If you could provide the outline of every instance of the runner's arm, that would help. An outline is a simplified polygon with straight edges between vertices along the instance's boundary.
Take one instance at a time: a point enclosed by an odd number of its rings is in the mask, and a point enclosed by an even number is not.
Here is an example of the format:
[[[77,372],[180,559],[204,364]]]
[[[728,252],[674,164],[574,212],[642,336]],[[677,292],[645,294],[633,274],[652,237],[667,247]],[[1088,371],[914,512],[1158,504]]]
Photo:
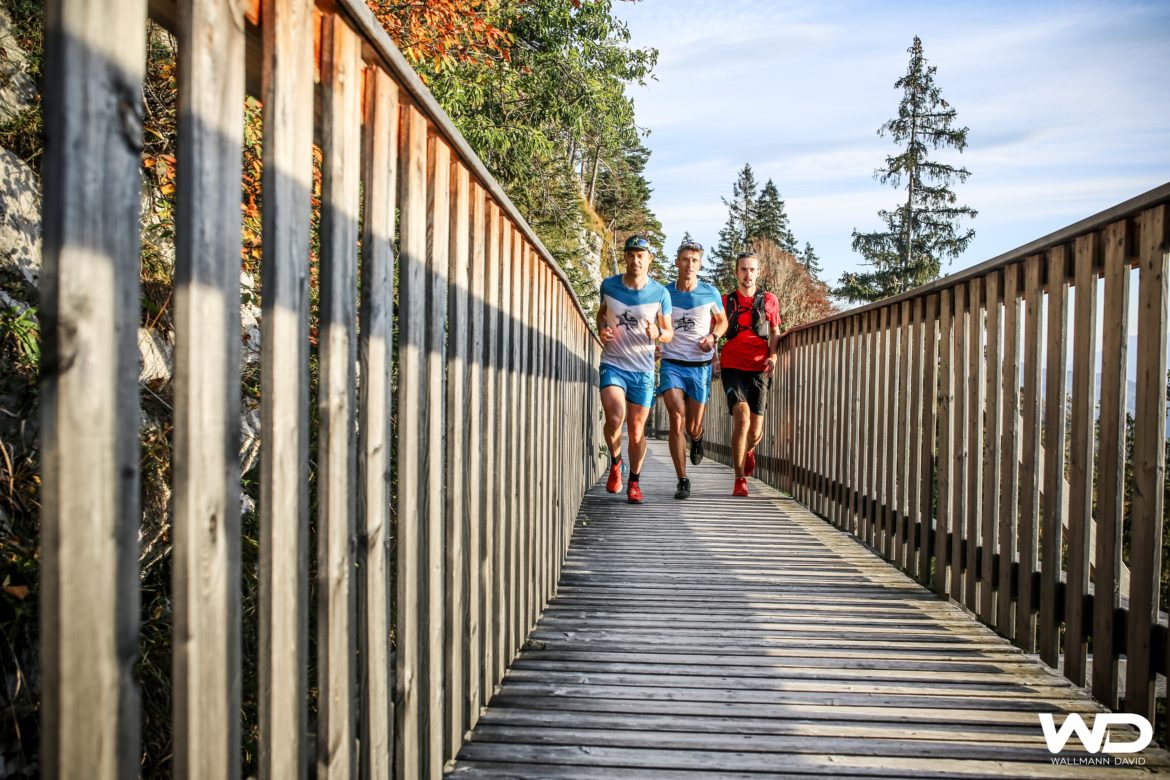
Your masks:
[[[671,316],[660,312],[657,316],[657,323],[659,333],[657,339],[658,343],[669,343],[673,338],[674,334]]]
[[[603,297],[602,301],[599,306],[595,323],[597,327],[598,336],[603,344],[607,344],[611,342],[616,338],[616,334],[613,329],[607,325],[608,317],[608,311]]]

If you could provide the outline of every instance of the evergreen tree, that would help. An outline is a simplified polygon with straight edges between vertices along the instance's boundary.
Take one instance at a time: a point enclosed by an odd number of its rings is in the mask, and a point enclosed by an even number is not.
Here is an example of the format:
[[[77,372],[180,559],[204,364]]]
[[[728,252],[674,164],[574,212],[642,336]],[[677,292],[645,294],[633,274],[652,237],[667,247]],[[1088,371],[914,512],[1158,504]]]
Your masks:
[[[950,185],[965,182],[971,172],[930,158],[929,151],[949,147],[961,153],[966,145],[968,127],[954,128],[956,113],[934,83],[935,67],[926,64],[920,39],[916,36],[908,51],[911,55],[907,71],[894,86],[904,91],[897,117],[885,123],[878,131],[880,136],[889,135],[900,148],[899,153],[886,158],[886,166],[874,174],[881,183],[905,189],[905,200],[892,211],[882,210],[877,213],[885,223],[885,230],[865,233],[853,230],[853,250],[865,258],[872,271],[843,274],[835,294],[856,302],[877,300],[938,279],[943,258],[955,258],[963,252],[974,236],[973,228],[960,233],[958,222],[962,217],[975,218],[977,211],[958,204]]]
[[[781,249],[793,255],[798,255],[798,250],[796,240],[790,229],[784,203],[772,179],[768,179],[757,200],[747,226],[747,236],[749,241],[769,240],[773,242]]]
[[[723,202],[728,208],[728,220],[720,231],[718,242],[712,251],[713,262],[705,274],[707,280],[723,292],[735,287],[734,263],[737,255],[749,246],[749,232],[756,219],[757,187],[755,176],[750,164],[746,163],[733,184],[732,199],[722,198]]]
[[[818,279],[822,269],[819,263],[819,258],[815,253],[809,242],[806,242],[804,249],[798,256],[800,261],[811,276]]]

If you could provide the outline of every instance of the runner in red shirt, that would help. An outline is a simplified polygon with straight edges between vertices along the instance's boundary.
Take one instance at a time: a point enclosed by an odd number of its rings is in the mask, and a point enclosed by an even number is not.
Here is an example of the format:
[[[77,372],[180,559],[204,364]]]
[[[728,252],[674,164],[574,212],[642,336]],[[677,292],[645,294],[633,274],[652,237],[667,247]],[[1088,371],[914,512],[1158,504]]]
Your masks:
[[[724,297],[724,305],[729,321],[726,340],[721,351],[717,371],[727,397],[729,412],[734,418],[731,444],[735,478],[733,496],[748,496],[746,477],[755,471],[755,449],[763,436],[763,419],[772,378],[775,370],[780,333],[779,301],[772,293],[758,290],[759,260],[755,252],[743,252],[736,259],[737,289]]]

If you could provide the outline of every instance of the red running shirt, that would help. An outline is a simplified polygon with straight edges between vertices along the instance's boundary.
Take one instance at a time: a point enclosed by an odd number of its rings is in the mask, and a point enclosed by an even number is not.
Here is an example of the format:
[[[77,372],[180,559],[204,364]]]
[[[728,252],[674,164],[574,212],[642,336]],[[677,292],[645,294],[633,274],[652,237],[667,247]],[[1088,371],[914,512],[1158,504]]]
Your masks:
[[[744,296],[735,290],[724,297],[724,306],[729,315],[732,309],[732,296],[736,296],[736,308],[740,330],[734,338],[724,343],[720,353],[720,366],[740,370],[758,372],[764,371],[769,343],[752,332],[752,298]],[[780,317],[778,299],[770,292],[765,292],[764,313],[774,333],[780,326]]]

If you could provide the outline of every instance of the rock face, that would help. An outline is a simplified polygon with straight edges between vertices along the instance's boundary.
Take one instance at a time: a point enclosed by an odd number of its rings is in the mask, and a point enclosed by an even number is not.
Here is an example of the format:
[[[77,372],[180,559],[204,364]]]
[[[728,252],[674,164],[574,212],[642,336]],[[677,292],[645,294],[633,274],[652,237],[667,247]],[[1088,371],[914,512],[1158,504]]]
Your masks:
[[[31,290],[38,288],[41,269],[41,200],[39,179],[23,161],[7,150],[0,149],[0,267],[17,273]]]
[[[10,16],[5,8],[0,7],[0,122],[6,122],[35,105],[36,95],[36,86],[27,72],[28,56],[16,41]]]

